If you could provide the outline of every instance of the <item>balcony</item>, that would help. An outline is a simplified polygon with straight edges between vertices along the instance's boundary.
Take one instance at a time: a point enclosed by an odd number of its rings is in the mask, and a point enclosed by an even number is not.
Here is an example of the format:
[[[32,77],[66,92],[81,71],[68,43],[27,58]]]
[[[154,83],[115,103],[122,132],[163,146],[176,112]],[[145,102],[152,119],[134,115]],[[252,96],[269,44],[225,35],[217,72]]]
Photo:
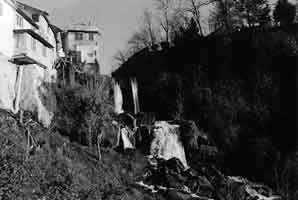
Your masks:
[[[27,34],[29,35],[40,42],[44,45],[49,48],[54,48],[54,46],[47,41],[43,36],[37,33],[31,29],[16,29],[15,31],[14,29],[14,34]]]
[[[37,45],[38,42],[42,44],[44,48],[52,48],[54,47],[34,32],[26,30],[14,30],[15,46],[14,50],[14,54],[12,57],[12,62],[18,65],[23,65],[36,64],[43,68],[47,68],[47,62],[46,62],[48,58],[43,56],[42,53],[42,49],[40,49],[40,45]],[[31,41],[35,41],[35,45],[33,46]]]

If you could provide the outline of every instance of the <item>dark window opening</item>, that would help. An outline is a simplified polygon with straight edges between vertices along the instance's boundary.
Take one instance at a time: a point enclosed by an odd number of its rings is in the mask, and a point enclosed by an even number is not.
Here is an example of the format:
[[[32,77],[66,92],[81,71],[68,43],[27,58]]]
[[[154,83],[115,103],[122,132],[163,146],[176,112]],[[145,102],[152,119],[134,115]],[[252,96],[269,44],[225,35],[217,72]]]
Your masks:
[[[33,14],[32,17],[33,21],[35,22],[39,22],[39,15],[37,14]]]
[[[83,40],[83,33],[75,33],[75,40]]]
[[[89,33],[89,40],[92,41],[94,40],[94,34],[93,33]]]

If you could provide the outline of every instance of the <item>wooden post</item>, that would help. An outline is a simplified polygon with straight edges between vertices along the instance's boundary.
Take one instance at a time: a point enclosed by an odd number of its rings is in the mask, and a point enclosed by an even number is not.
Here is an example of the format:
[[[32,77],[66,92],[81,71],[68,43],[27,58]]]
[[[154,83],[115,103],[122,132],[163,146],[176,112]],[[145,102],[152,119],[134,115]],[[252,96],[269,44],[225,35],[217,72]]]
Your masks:
[[[18,66],[18,74],[17,81],[18,87],[15,101],[14,110],[15,113],[18,113],[19,109],[19,105],[21,92],[22,81],[23,71],[23,66]]]

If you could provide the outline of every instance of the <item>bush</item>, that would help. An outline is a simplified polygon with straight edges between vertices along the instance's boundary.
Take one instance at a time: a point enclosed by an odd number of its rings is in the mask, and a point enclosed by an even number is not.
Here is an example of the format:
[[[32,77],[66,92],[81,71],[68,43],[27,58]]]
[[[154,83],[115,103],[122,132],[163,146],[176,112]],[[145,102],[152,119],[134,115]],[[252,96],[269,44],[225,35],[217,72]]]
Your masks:
[[[97,144],[97,137],[102,134],[104,144],[113,143],[113,141],[106,142],[116,136],[116,134],[113,130],[112,123],[111,123],[114,116],[113,109],[113,105],[111,89],[112,87],[111,79],[105,77],[101,77],[98,89],[91,90],[79,85],[68,88],[61,88],[57,90],[57,103],[58,107],[55,122],[55,128],[61,133],[67,136],[72,140],[84,145],[93,146]]]

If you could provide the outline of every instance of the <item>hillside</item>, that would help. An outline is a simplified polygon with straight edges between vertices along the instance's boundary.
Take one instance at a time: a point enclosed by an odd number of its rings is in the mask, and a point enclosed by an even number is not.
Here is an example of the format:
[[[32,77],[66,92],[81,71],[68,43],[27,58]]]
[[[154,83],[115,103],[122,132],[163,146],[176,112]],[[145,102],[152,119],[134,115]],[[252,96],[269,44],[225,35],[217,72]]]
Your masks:
[[[288,176],[288,186],[294,189],[296,184],[293,176],[297,170],[295,166],[295,154],[298,142],[296,123],[297,100],[296,96],[298,89],[296,80],[297,76],[298,56],[298,25],[294,25],[286,27],[263,28],[261,27],[247,28],[231,33],[214,33],[206,37],[197,36],[191,30],[187,30],[175,39],[171,48],[165,42],[160,45],[162,47],[145,48],[131,57],[117,70],[113,73],[113,77],[119,81],[124,94],[124,110],[133,111],[133,104],[131,95],[129,79],[134,77],[138,80],[141,111],[148,113],[158,119],[164,119],[171,120],[176,119],[193,120],[199,128],[208,134],[211,139],[224,155],[222,166],[228,174],[235,174],[245,176],[258,181],[264,182],[281,190],[280,185],[287,185],[279,182]]]

